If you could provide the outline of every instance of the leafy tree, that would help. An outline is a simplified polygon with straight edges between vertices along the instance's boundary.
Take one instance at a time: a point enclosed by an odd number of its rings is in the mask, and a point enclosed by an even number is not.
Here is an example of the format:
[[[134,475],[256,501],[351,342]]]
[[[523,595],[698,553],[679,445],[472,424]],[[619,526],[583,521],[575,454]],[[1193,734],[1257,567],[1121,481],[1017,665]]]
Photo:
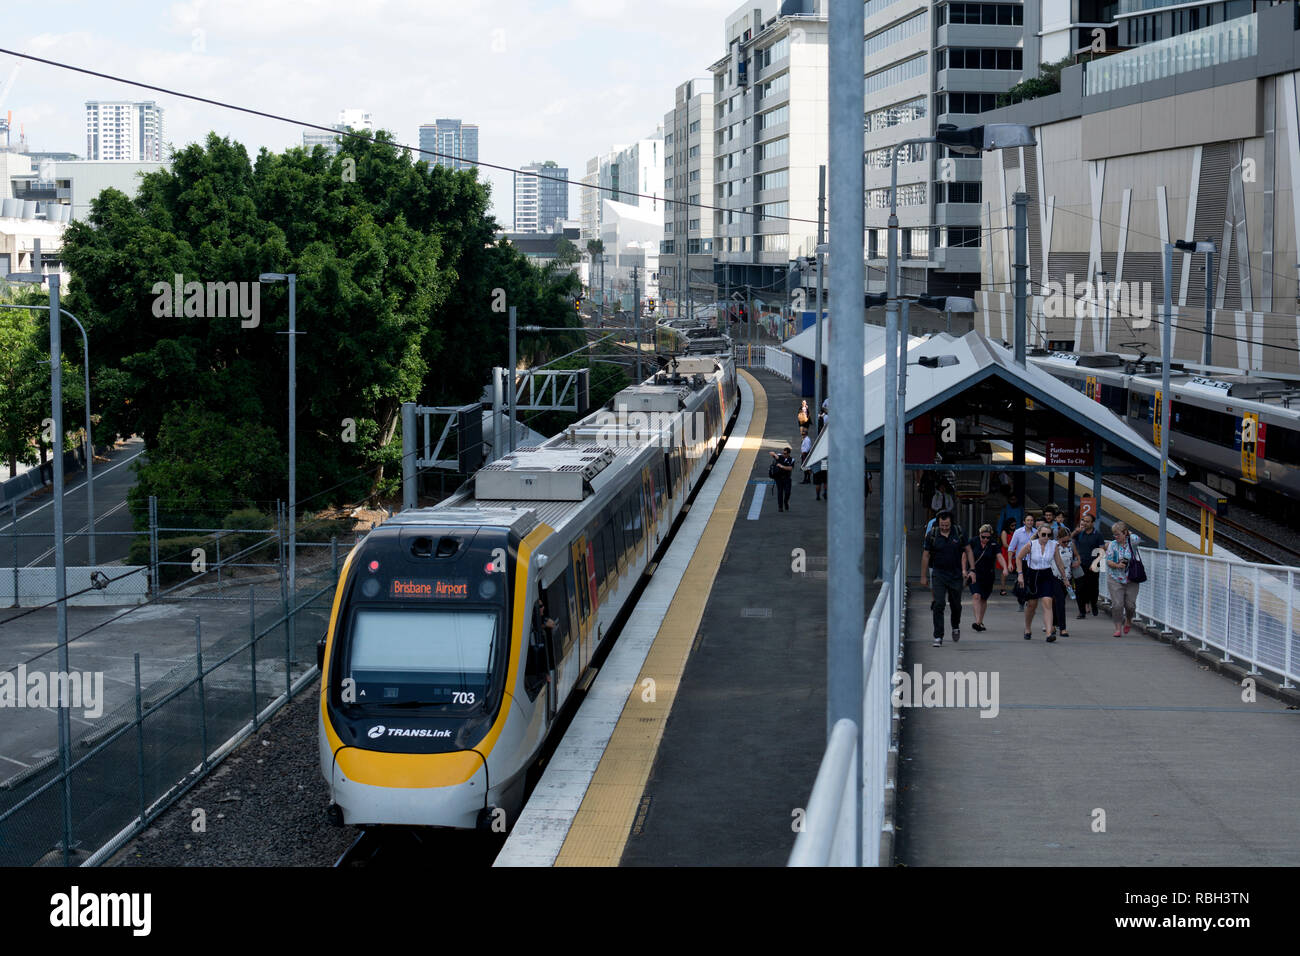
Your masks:
[[[577,246],[567,238],[560,236],[556,242],[556,257],[554,261],[561,266],[570,266],[580,261],[581,253]]]
[[[1052,63],[1044,63],[1040,65],[1040,76],[1026,79],[1012,87],[1005,93],[999,95],[997,102],[999,107],[1060,92],[1060,75],[1063,69],[1073,64],[1073,54]]]

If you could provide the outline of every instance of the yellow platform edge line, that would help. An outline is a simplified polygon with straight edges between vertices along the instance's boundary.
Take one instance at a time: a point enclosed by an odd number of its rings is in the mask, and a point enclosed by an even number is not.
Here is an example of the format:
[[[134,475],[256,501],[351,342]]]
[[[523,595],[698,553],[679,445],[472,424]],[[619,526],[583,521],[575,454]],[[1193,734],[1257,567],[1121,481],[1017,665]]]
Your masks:
[[[554,864],[558,866],[618,866],[662,739],[663,733],[725,549],[728,544],[766,425],[767,401],[765,390],[749,372],[738,370],[752,388],[753,404],[749,429],[712,513],[665,616]],[[653,680],[654,701],[645,701],[646,679]]]

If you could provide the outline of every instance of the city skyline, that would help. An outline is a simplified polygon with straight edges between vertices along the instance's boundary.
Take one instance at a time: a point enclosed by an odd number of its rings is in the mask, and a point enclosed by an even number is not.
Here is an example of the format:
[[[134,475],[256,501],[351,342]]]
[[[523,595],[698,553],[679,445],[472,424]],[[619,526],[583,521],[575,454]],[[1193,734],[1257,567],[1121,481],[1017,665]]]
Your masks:
[[[161,5],[139,0],[108,9],[81,3],[58,4],[36,29],[17,21],[8,48],[62,63],[328,127],[343,107],[362,103],[399,144],[418,148],[418,128],[440,117],[455,116],[480,126],[479,160],[516,169],[541,155],[575,171],[612,143],[633,142],[660,119],[676,85],[713,62],[721,45],[721,24],[735,2],[668,0],[659,12],[689,14],[705,28],[685,34],[672,25],[673,17],[638,20],[627,3],[566,0],[536,6],[513,2],[491,2],[453,11],[388,0],[359,17],[353,3],[331,0],[292,10],[237,0],[212,8],[200,2]],[[177,146],[203,141],[210,131],[240,141],[254,157],[262,146],[276,152],[301,143],[306,128],[0,54],[0,113],[13,112],[14,140],[23,127],[30,150],[84,152],[86,100],[156,101],[166,114],[164,142]],[[511,173],[482,169],[481,177],[492,184],[493,213],[503,227],[510,223],[513,192]],[[566,49],[579,26],[590,54],[570,63],[556,53]],[[441,49],[436,68],[427,64],[427,35],[459,36]],[[526,89],[544,91],[525,105],[516,92],[526,80]],[[656,54],[630,60],[624,54],[631,44]],[[570,190],[571,218],[578,212],[577,186]],[[58,30],[60,13],[68,14],[67,30]],[[400,32],[390,29],[396,17],[405,24]],[[542,85],[527,78],[548,77]]]

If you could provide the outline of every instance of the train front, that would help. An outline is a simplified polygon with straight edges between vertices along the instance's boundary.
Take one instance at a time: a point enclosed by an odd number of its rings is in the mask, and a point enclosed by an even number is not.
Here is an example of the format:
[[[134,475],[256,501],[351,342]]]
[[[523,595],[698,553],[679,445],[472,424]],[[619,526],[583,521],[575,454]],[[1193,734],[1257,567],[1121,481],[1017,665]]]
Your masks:
[[[335,823],[364,826],[388,824],[471,828],[484,825],[489,785],[487,759],[508,715],[507,679],[510,672],[511,597],[510,580],[517,543],[506,528],[397,526],[377,528],[350,554],[339,583],[323,652],[319,739],[322,772],[331,789],[330,817]]]

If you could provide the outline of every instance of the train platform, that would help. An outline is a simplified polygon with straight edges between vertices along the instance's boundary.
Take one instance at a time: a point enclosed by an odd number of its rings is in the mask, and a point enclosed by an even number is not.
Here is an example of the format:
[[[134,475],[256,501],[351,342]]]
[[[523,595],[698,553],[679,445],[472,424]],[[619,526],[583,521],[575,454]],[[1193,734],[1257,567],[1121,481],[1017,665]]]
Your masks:
[[[952,643],[946,611],[943,646],[934,648],[930,593],[918,585],[919,548],[911,546],[904,672],[908,691],[937,675],[953,688],[927,706],[919,688],[902,710],[895,853],[898,863],[910,866],[1206,866],[1300,865],[1300,791],[1280,783],[1300,775],[1300,752],[1294,747],[1300,712],[1260,692],[1252,701],[1241,687],[1138,627],[1118,639],[1106,610],[1079,621],[1075,602],[1068,602],[1068,636],[1046,644],[1040,607],[1028,641],[1024,639],[1023,616],[1013,595],[991,595],[984,633],[975,633],[969,595],[963,605],[960,643]],[[956,707],[958,686],[973,683],[975,701]]]
[[[688,519],[708,522],[679,544],[695,550],[674,560],[686,563],[679,586],[668,596],[642,598],[629,629],[645,629],[644,614],[652,614],[652,642],[638,671],[614,678],[614,692],[600,692],[621,664],[626,628],[510,837],[496,865],[784,865],[794,844],[796,811],[805,806],[825,746],[826,506],[796,477],[789,512],[778,512],[767,452],[789,444],[798,453],[797,401],[788,382],[766,372],[743,373],[743,398],[751,417],[738,423],[723,455],[735,454],[723,486],[710,499],[708,482]],[[602,746],[591,739],[603,730],[609,742]]]

